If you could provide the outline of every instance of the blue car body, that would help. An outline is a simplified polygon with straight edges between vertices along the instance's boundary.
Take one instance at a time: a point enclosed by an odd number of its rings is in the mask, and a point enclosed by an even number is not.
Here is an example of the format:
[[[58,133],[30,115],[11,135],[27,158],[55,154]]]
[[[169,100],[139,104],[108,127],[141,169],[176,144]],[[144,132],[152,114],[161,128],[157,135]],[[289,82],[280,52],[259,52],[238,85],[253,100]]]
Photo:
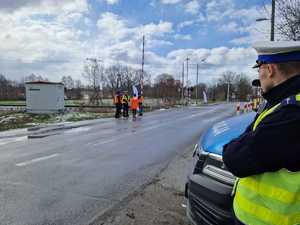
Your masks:
[[[222,150],[224,145],[228,143],[231,140],[237,137],[244,132],[246,128],[250,125],[254,118],[256,114],[255,112],[250,112],[252,113],[242,114],[243,115],[233,117],[215,124],[209,129],[205,132],[205,133],[201,138],[199,142],[199,146],[200,146],[207,152],[222,155]]]

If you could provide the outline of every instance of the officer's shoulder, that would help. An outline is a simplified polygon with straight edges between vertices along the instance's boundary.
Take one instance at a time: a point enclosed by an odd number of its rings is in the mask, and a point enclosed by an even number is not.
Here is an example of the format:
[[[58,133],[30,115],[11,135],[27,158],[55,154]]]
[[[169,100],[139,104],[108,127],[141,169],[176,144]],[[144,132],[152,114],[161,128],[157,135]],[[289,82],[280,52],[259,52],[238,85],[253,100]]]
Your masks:
[[[280,108],[293,108],[300,109],[300,95],[298,94],[299,95],[294,95],[284,99],[284,100],[281,101],[279,109]]]
[[[281,107],[277,110],[274,111],[278,111],[274,113],[281,116],[283,116],[285,118],[295,120],[300,120],[300,103],[298,102],[294,102],[286,104],[281,104]]]

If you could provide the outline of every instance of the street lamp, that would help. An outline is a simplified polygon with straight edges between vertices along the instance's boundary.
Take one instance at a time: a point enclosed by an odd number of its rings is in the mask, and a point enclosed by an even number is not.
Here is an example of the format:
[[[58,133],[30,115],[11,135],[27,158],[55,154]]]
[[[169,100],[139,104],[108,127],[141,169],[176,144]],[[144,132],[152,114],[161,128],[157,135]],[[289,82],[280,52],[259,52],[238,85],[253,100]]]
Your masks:
[[[276,8],[275,0],[272,0],[272,8],[271,19],[267,18],[259,18],[255,20],[258,22],[269,20],[271,20],[271,25],[270,40],[273,41],[274,41],[274,38],[275,34],[274,36],[275,26],[275,6]]]
[[[199,83],[198,83],[199,69],[199,65],[197,62],[197,72],[196,87],[196,105],[198,102],[198,87]],[[201,58],[201,63],[204,62],[205,62],[206,58],[202,59]]]
[[[200,63],[188,63],[189,59],[190,61],[191,59],[187,57],[186,59],[187,63],[186,61],[187,71],[187,82],[188,98],[188,104],[190,101],[190,91],[189,87],[188,72],[188,66],[191,65],[193,66],[196,65],[196,104],[198,101],[197,102],[198,98],[198,86],[199,82],[198,84],[199,72],[199,64],[205,62],[206,58],[200,60]],[[184,70],[184,63],[183,65],[183,72]]]
[[[258,18],[257,20],[256,18],[256,22],[258,22],[270,20],[271,19],[265,18]]]

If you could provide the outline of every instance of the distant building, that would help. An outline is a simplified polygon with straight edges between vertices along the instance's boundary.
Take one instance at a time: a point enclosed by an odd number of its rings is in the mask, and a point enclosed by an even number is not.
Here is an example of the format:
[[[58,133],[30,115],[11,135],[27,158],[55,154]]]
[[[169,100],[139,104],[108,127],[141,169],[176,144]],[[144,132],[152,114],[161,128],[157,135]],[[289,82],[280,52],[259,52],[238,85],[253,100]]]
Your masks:
[[[25,84],[26,88],[26,111],[30,113],[38,114],[51,113],[55,113],[60,112],[64,110],[64,83],[57,83],[41,81],[36,81],[34,82],[28,82]]]

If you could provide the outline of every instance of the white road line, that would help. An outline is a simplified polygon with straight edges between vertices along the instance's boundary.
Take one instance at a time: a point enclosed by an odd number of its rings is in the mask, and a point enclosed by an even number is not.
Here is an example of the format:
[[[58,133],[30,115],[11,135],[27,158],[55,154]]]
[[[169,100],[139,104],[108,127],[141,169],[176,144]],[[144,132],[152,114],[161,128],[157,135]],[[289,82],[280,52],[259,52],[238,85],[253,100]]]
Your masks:
[[[37,158],[27,161],[16,164],[17,167],[21,167],[25,166],[38,162],[46,160],[59,156],[61,154],[54,154],[52,155],[51,155],[43,157]]]

